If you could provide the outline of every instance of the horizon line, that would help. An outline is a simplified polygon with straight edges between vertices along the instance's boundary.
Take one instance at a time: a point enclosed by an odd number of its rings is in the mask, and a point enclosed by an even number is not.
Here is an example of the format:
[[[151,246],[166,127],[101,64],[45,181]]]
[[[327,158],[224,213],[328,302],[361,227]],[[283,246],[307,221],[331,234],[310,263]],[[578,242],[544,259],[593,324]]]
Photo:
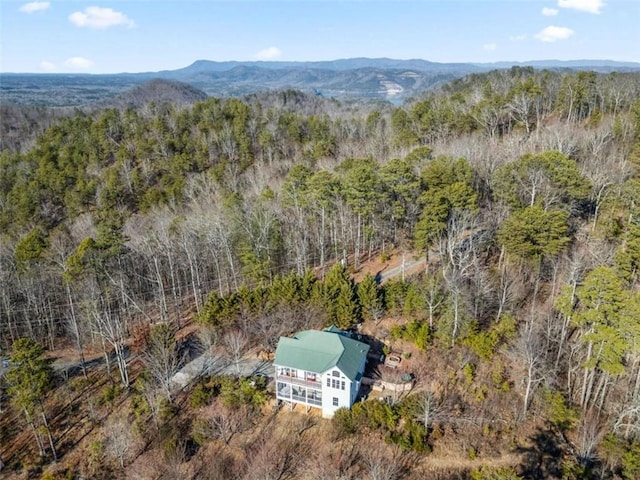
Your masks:
[[[430,63],[436,65],[454,65],[487,66],[502,64],[510,64],[515,66],[525,64],[546,62],[571,63],[582,62],[595,64],[599,62],[604,63],[631,64],[640,68],[640,61],[628,60],[576,58],[563,60],[550,58],[523,60],[500,60],[489,62],[463,61],[434,61],[417,57],[411,58],[367,57],[351,57],[322,60],[260,60],[256,59],[248,60],[212,60],[201,58],[195,60],[183,67],[171,68],[164,68],[156,70],[100,72],[66,70],[67,71],[6,71],[0,70],[0,75],[8,74],[13,75],[132,75],[168,72],[183,70],[199,62],[208,62],[218,64],[230,63],[247,64],[303,64],[328,63],[357,60],[410,62],[414,61]]]

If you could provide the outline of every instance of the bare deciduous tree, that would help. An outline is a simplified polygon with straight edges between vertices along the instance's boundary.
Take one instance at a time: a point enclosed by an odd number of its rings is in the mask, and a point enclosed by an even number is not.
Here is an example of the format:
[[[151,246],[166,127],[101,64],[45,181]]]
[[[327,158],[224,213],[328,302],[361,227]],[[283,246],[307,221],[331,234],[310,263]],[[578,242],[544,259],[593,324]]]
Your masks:
[[[521,418],[524,419],[526,415],[533,395],[540,384],[545,378],[544,363],[544,343],[541,337],[534,329],[532,323],[529,323],[522,328],[519,336],[509,352],[510,356],[514,359],[514,366],[516,370],[521,369],[516,375],[521,378],[521,384],[524,391],[523,403],[521,413]]]
[[[173,377],[183,363],[176,343],[174,331],[168,324],[162,323],[152,328],[149,335],[147,345],[142,358],[148,373],[163,393],[170,403],[173,399],[172,391],[173,389],[172,381]]]
[[[236,367],[237,373],[240,374],[241,370],[240,363],[245,352],[248,342],[248,340],[245,333],[240,330],[237,329],[231,330],[224,335],[223,342],[228,352],[231,356]]]
[[[321,442],[311,450],[311,454],[306,460],[304,470],[308,473],[304,478],[316,480],[354,480],[360,477],[357,466],[358,456],[357,441],[353,439],[346,439],[337,445]]]
[[[307,442],[299,442],[299,438],[284,434],[272,433],[270,437],[266,432],[258,438],[253,444],[249,445],[246,457],[247,467],[244,477],[247,480],[253,480],[259,478],[265,480],[282,480],[300,478],[299,470],[309,452],[309,446]]]
[[[201,410],[200,420],[195,426],[198,435],[204,438],[211,439],[221,439],[225,444],[229,444],[234,435],[243,431],[251,425],[251,414],[247,406],[243,405],[238,408],[230,408],[223,402],[218,400]]]
[[[127,455],[135,441],[130,422],[124,414],[118,414],[108,420],[104,428],[105,448],[107,453],[118,460],[121,468],[124,468]]]
[[[112,314],[108,311],[102,310],[98,305],[94,305],[92,309],[93,332],[99,336],[103,342],[107,342],[113,349],[120,374],[122,384],[126,388],[130,387],[130,382],[128,369],[126,344],[125,343],[127,336],[124,321],[119,314]],[[107,368],[110,363],[109,359],[110,353],[107,348],[104,348],[104,353],[106,360]]]
[[[402,450],[398,445],[387,445],[375,439],[370,439],[367,441],[361,442],[359,448],[359,455],[368,479],[373,480],[395,480],[403,478],[415,461],[415,456]]]
[[[607,427],[605,421],[596,411],[590,410],[583,413],[582,417],[577,427],[577,435],[574,442],[575,450],[578,462],[582,465],[585,465],[593,460],[596,455],[596,448],[600,443],[607,431]]]

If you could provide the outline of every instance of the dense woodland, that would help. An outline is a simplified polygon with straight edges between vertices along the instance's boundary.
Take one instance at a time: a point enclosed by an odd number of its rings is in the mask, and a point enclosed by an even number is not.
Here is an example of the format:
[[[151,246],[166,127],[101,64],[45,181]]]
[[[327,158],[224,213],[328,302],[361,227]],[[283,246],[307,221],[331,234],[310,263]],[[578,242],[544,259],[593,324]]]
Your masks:
[[[516,68],[465,77],[403,105],[342,103],[289,90],[229,99],[210,98],[190,105],[150,102],[136,108],[106,108],[96,111],[11,115],[31,123],[16,125],[0,154],[0,355],[12,358],[3,382],[2,412],[17,422],[0,430],[0,457],[19,478],[38,478],[56,457],[68,478],[135,476],[163,478],[424,478],[430,457],[448,449],[477,462],[473,468],[448,466],[431,478],[640,478],[640,75],[633,73],[556,72]],[[390,337],[416,352],[411,356],[419,372],[439,368],[411,394],[394,405],[366,402],[326,423],[291,416],[284,427],[297,431],[295,441],[278,429],[264,407],[267,396],[259,383],[225,377],[205,379],[186,398],[175,398],[167,382],[183,361],[174,333],[196,319],[201,345],[222,347],[234,357],[253,347],[270,352],[278,338],[302,328],[374,326],[391,318]],[[371,274],[356,282],[351,275],[373,259],[385,259],[398,252],[426,260],[425,272],[379,285]],[[74,445],[63,441],[70,417],[91,410],[88,453],[80,463],[64,464]],[[55,376],[43,354],[64,348],[75,350],[82,362],[75,378]],[[84,364],[85,352],[103,352],[110,378]],[[135,471],[133,452],[163,466],[163,474]],[[21,436],[26,446],[21,452],[2,450]],[[509,454],[517,459],[504,465],[490,459]],[[134,420],[138,428],[128,437],[124,432]],[[324,437],[335,445],[313,443]]]

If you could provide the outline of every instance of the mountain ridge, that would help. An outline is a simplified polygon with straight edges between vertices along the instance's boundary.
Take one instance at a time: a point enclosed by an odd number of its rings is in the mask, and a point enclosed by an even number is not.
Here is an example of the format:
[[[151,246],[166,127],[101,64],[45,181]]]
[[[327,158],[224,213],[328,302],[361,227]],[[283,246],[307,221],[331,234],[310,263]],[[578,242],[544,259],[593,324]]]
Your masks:
[[[275,61],[251,60],[243,61],[239,60],[219,61],[204,59],[199,59],[186,66],[175,69],[166,69],[154,71],[103,73],[82,73],[62,72],[58,73],[22,72],[0,72],[0,76],[28,75],[33,76],[62,76],[73,77],[86,75],[91,76],[145,76],[149,75],[162,76],[169,74],[195,73],[203,71],[227,71],[239,66],[248,66],[274,70],[286,68],[313,68],[340,71],[364,68],[399,69],[409,69],[430,71],[440,69],[483,69],[506,68],[513,66],[533,66],[537,68],[598,68],[602,67],[615,68],[627,68],[640,69],[640,62],[614,60],[606,59],[581,59],[567,60],[551,59],[516,61],[506,60],[491,62],[435,62],[419,58],[405,59],[394,59],[386,57],[355,57],[331,60],[309,61]]]
[[[418,59],[401,60],[388,58],[373,58],[360,57],[325,61],[297,62],[273,61],[225,61],[197,60],[183,68],[153,72],[109,74],[30,74],[8,73],[0,74],[0,101],[31,105],[60,106],[76,106],[89,105],[106,100],[153,79],[159,79],[185,83],[212,96],[226,97],[241,96],[264,91],[295,89],[334,98],[382,100],[400,102],[447,82],[470,74],[514,67],[530,67],[539,69],[570,70],[584,69],[604,73],[615,71],[640,71],[640,63],[605,60],[545,60],[522,62],[499,62],[490,64],[454,63],[441,63]]]

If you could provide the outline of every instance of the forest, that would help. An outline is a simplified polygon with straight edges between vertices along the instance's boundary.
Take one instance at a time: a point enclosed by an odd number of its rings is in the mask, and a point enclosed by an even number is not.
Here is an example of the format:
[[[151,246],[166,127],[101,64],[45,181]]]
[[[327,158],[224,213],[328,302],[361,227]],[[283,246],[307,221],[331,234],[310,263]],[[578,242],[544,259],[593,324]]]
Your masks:
[[[174,103],[149,101],[140,106],[54,112],[13,106],[3,118],[0,159],[0,471],[12,478],[284,478],[625,479],[640,477],[640,73],[561,72],[515,67],[462,77],[399,106],[378,102],[342,102],[292,90]],[[170,380],[196,348],[240,357],[251,351],[272,352],[279,336],[333,324],[344,329],[368,329],[401,351],[416,371],[416,388],[395,402],[364,401],[330,420],[275,409],[265,379],[207,375],[186,392],[173,392]],[[365,268],[400,256],[423,261],[421,272],[380,282]],[[77,360],[73,367],[54,362],[63,352]]]

